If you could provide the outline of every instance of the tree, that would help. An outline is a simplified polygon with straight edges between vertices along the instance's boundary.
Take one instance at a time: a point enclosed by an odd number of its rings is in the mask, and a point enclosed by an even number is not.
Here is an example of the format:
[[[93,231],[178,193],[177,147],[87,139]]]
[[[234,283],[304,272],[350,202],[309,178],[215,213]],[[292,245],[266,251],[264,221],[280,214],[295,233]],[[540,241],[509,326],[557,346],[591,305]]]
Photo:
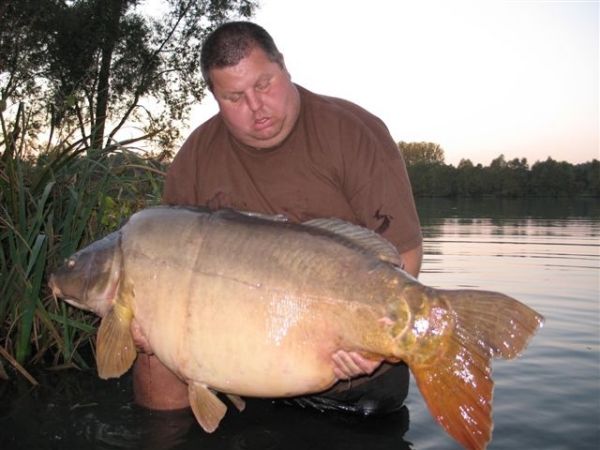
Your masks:
[[[549,156],[545,162],[537,162],[532,166],[531,173],[531,179],[533,194],[540,196],[548,196],[555,197],[572,195],[575,191],[575,184],[574,169],[572,165],[566,162],[559,162],[554,160]]]
[[[459,162],[458,166],[456,167],[459,169],[470,169],[474,167],[474,166],[471,160],[462,158]]]
[[[483,168],[481,164],[474,166],[472,162],[468,159],[461,159],[457,167],[456,182],[456,194],[462,197],[478,197],[483,195],[485,183],[483,173]]]
[[[507,162],[506,167],[506,179],[503,185],[502,195],[512,197],[520,197],[528,194],[529,184],[529,170],[527,160],[526,158],[515,158]]]
[[[590,162],[576,165],[574,169],[575,182],[576,186],[576,194],[581,195],[600,197],[600,160],[595,159]]]
[[[575,166],[567,162],[558,162],[549,157],[546,161],[534,163],[530,170],[526,158],[515,158],[508,161],[501,155],[491,161],[490,165],[485,167],[480,164],[474,165],[470,159],[461,159],[456,168],[439,161],[439,156],[428,156],[423,143],[410,143],[400,142],[399,147],[405,149],[408,156],[407,167],[414,195],[418,197],[448,197],[452,196],[469,197],[491,196],[500,197],[518,197],[535,196],[539,197],[578,196],[587,196],[600,197],[600,161],[596,160]]]
[[[401,141],[397,144],[404,157],[407,166],[411,166],[419,164],[444,164],[444,152],[440,145],[429,142],[407,142]]]
[[[493,160],[488,168],[485,169],[486,177],[487,193],[493,195],[504,197],[518,197],[527,194],[528,190],[528,167],[526,158],[519,159],[515,158],[507,162],[503,154]]]
[[[206,89],[200,71],[200,48],[207,34],[217,25],[231,18],[250,17],[256,6],[253,0],[164,0],[159,4],[165,11],[155,18],[149,15],[145,3],[139,0],[6,0],[0,10],[1,23],[18,24],[18,27],[4,27],[0,33],[0,62],[0,87],[1,99],[6,104],[26,100],[31,106],[32,113],[39,116],[47,110],[51,118],[51,136],[55,127],[63,127],[70,136],[75,131],[91,148],[101,149],[111,145],[117,133],[127,125],[138,122],[145,133],[137,138],[156,136],[167,148],[176,136],[175,126],[187,118],[191,104],[202,100]]]

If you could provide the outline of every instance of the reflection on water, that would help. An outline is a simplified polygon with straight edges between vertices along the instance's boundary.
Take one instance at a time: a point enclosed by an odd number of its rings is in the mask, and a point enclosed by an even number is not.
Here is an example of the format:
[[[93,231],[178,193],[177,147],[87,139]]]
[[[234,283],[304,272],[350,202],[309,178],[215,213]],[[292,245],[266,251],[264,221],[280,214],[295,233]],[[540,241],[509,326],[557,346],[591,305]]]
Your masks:
[[[462,201],[419,201],[419,207],[425,239],[425,256],[421,281],[431,286],[449,288],[475,288],[501,291],[530,305],[545,316],[547,322],[518,361],[496,361],[493,367],[496,386],[494,397],[494,434],[490,449],[561,449],[595,450],[600,448],[600,317],[599,306],[600,242],[600,210],[598,201],[566,202]],[[52,449],[75,448],[115,449],[325,449],[439,450],[459,448],[431,418],[416,387],[412,384],[406,409],[390,417],[361,419],[279,405],[266,400],[250,400],[246,411],[238,413],[231,407],[219,430],[208,435],[198,427],[189,411],[160,413],[145,411],[131,404],[130,378],[102,382],[92,374],[65,372],[44,377],[44,387],[32,390],[22,382],[17,385],[0,382],[0,449]]]
[[[453,218],[488,218],[492,220],[498,219],[502,221],[513,218],[569,219],[574,218],[600,218],[600,203],[598,199],[588,198],[571,199],[567,198],[556,198],[505,199],[488,198],[484,199],[421,199],[416,202],[423,225],[428,225],[430,220]]]

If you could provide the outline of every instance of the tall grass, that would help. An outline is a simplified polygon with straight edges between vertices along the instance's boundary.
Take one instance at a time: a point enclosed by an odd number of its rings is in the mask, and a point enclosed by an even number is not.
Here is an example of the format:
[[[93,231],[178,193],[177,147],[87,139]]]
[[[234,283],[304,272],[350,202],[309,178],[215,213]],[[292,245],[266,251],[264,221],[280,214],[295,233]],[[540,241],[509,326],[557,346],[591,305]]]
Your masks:
[[[7,368],[12,367],[35,384],[35,380],[28,372],[29,367],[38,366],[55,368],[66,366],[87,367],[88,363],[80,350],[95,332],[95,318],[91,315],[54,301],[47,287],[47,273],[80,247],[114,230],[134,211],[158,202],[162,186],[161,163],[127,149],[117,147],[110,151],[91,151],[83,141],[70,143],[66,141],[35,153],[27,145],[28,122],[21,105],[12,124],[8,124],[0,110],[0,123],[2,127],[0,165],[0,376],[7,376]]]

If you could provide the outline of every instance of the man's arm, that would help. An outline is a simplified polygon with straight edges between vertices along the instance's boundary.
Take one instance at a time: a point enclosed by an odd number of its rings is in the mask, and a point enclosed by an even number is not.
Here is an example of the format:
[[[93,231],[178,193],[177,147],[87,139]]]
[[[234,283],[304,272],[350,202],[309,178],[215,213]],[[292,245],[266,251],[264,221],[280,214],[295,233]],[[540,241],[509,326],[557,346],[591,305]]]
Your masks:
[[[422,262],[423,254],[423,248],[421,243],[418,246],[405,252],[401,253],[403,263],[403,267],[405,271],[414,277],[417,278],[420,272]]]

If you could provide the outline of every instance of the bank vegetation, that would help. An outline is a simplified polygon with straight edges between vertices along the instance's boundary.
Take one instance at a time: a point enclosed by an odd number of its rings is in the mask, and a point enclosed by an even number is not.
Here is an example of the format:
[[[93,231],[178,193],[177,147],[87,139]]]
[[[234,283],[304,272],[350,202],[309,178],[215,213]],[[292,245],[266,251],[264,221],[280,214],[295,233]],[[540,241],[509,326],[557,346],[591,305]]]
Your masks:
[[[504,155],[500,155],[487,166],[480,164],[475,165],[468,159],[461,160],[457,166],[445,164],[443,149],[437,144],[429,142],[399,142],[398,146],[405,158],[415,197],[452,197],[471,198],[490,197],[513,198],[540,197],[600,197],[600,162],[596,159],[585,163],[577,164],[555,160],[549,156],[546,160],[534,162],[530,167],[526,158],[505,159]]]

